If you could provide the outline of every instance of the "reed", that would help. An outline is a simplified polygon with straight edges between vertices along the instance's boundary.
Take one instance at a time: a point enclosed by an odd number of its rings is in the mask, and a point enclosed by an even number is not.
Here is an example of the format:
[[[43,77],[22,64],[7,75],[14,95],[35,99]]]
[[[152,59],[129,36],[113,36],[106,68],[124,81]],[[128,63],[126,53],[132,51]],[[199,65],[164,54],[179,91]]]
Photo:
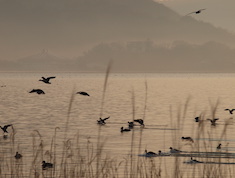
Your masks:
[[[70,125],[70,115],[73,107],[74,95],[74,90],[69,100],[67,115],[65,122],[65,128],[62,142],[59,142],[58,135],[58,131],[63,130],[55,126],[54,133],[50,141],[49,146],[45,143],[43,134],[36,130],[32,133],[32,151],[30,161],[23,158],[19,160],[14,159],[15,152],[21,150],[20,145],[17,145],[15,140],[16,132],[12,127],[12,132],[7,140],[0,140],[2,142],[7,141],[9,146],[7,150],[4,146],[0,146],[0,178],[4,177],[21,178],[25,177],[34,178],[44,177],[57,178],[75,178],[77,177],[92,178],[102,177],[107,178],[150,178],[173,177],[175,178],[192,177],[208,178],[233,177],[235,172],[234,167],[234,158],[229,154],[228,150],[222,154],[220,151],[215,151],[216,145],[210,141],[215,134],[215,127],[210,127],[203,111],[200,115],[201,122],[195,124],[192,130],[196,130],[193,136],[195,142],[184,146],[180,138],[184,130],[191,99],[189,96],[183,105],[178,107],[178,112],[175,119],[173,115],[172,106],[170,106],[170,110],[171,128],[172,145],[177,148],[182,149],[189,145],[191,150],[185,153],[172,155],[168,157],[161,156],[149,158],[145,157],[138,157],[137,154],[140,154],[142,149],[142,140],[145,129],[141,128],[139,134],[139,140],[135,140],[136,132],[133,128],[131,139],[130,153],[120,161],[104,152],[106,140],[102,137],[101,132],[102,126],[98,127],[97,142],[92,142],[88,136],[85,144],[80,142],[79,131],[72,136],[68,136],[68,132]],[[111,62],[107,69],[103,89],[101,105],[100,117],[103,117],[103,110],[108,83],[108,80],[111,67]],[[227,139],[228,128],[232,119],[227,119],[225,123],[216,143],[217,144]],[[148,102],[148,84],[145,80],[145,94],[144,103],[143,120],[146,121],[146,113]],[[206,164],[182,164],[182,159],[186,159],[192,157],[202,160]],[[136,96],[133,88],[131,97],[132,105],[132,119],[134,120],[136,116]],[[54,164],[53,169],[42,170],[41,165],[42,159]],[[219,103],[218,99],[215,105],[211,104],[211,117],[215,119]],[[166,165],[165,159],[172,159],[172,156],[174,160],[170,166]],[[164,138],[167,131],[164,130]],[[171,166],[173,169],[168,170]],[[189,173],[186,171],[190,169]]]

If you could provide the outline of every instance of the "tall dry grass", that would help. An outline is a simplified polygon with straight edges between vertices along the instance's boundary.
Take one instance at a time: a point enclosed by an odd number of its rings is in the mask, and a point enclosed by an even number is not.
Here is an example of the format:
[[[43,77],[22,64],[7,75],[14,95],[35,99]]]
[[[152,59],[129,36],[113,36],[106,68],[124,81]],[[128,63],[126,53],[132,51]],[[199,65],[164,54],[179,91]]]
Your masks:
[[[25,177],[34,178],[48,177],[53,178],[96,178],[100,177],[109,178],[156,178],[167,177],[178,178],[189,177],[194,178],[198,177],[203,178],[210,178],[233,177],[235,172],[234,168],[234,164],[235,155],[231,154],[227,151],[222,153],[214,151],[215,146],[210,140],[213,136],[214,129],[208,129],[208,123],[203,112],[200,116],[202,121],[194,124],[194,130],[196,131],[193,136],[194,142],[191,146],[191,151],[180,154],[176,154],[169,157],[160,156],[151,158],[136,156],[142,152],[142,140],[145,129],[141,128],[139,134],[139,140],[135,141],[136,135],[135,129],[132,130],[130,153],[120,161],[109,155],[103,153],[105,146],[105,140],[101,133],[102,126],[98,128],[97,139],[96,143],[91,142],[88,137],[85,145],[80,142],[79,132],[75,134],[73,138],[68,138],[68,132],[71,112],[73,107],[74,96],[74,90],[69,100],[69,104],[65,124],[63,143],[58,142],[58,132],[60,128],[56,127],[52,136],[49,149],[46,148],[42,135],[37,129],[32,134],[32,153],[31,160],[27,161],[23,158],[19,160],[14,159],[15,152],[21,150],[20,146],[15,144],[15,137],[16,133],[13,127],[12,131],[7,140],[9,143],[9,150],[5,150],[3,146],[0,147],[0,178],[4,177],[21,178]],[[169,131],[171,134],[173,147],[183,149],[182,141],[180,139],[184,130],[191,98],[188,97],[183,106],[178,106],[177,119],[174,118],[171,105],[169,114],[171,119],[171,127],[176,129]],[[102,96],[100,116],[103,117],[103,109],[111,66],[111,62],[107,67]],[[221,132],[217,144],[227,139],[227,133],[231,119],[228,119],[225,123]],[[182,163],[185,158],[193,157],[205,162],[201,164],[186,165]],[[145,80],[145,97],[143,115],[143,119],[146,123],[146,112],[148,101],[148,84]],[[135,119],[136,113],[135,103],[136,98],[134,88],[132,91],[132,118]],[[42,170],[41,165],[42,159],[54,164],[53,169]],[[215,118],[219,103],[218,100],[215,105],[211,104],[211,118]],[[172,159],[173,156],[174,160],[170,166],[166,164],[165,159]],[[204,138],[210,138],[207,140],[201,140]],[[59,146],[63,148],[61,153]],[[2,142],[5,140],[0,140]]]

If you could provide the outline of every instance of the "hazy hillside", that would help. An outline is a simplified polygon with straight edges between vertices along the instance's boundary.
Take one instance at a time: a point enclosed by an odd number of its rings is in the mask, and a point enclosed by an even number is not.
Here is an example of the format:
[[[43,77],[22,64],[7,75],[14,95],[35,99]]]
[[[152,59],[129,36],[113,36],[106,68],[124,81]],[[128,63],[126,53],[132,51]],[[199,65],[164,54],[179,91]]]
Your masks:
[[[144,41],[135,41],[124,43],[101,43],[85,53],[84,55],[79,57],[76,64],[89,71],[105,71],[106,67],[110,60],[114,61],[112,71],[131,72],[200,72],[235,72],[235,49],[229,47],[223,44],[215,42],[209,42],[199,45],[191,44],[181,41],[177,41],[171,44],[160,45],[156,44],[153,41],[148,40]]]
[[[216,28],[213,25],[196,20],[189,16],[182,17],[172,10],[161,4],[150,0],[39,0],[22,0],[18,1],[12,0],[0,0],[0,16],[1,24],[0,33],[2,34],[0,44],[0,59],[4,60],[1,64],[5,66],[10,66],[14,64],[14,68],[38,70],[42,68],[47,69],[69,70],[75,66],[62,65],[64,60],[67,65],[69,63],[65,61],[77,56],[82,56],[88,60],[84,62],[79,61],[79,68],[86,63],[91,62],[93,67],[87,67],[95,69],[94,62],[96,67],[103,60],[107,60],[110,56],[106,59],[97,58],[96,60],[88,58],[83,52],[88,50],[92,51],[97,44],[104,43],[113,43],[136,41],[145,41],[146,39],[158,43],[172,42],[178,40],[184,41],[193,44],[201,44],[209,41],[213,41],[233,46],[235,46],[235,36],[222,29]],[[51,64],[54,58],[50,56],[45,59],[39,60],[39,63],[33,60],[30,56],[23,60],[16,61],[17,65],[13,62],[5,62],[9,59],[16,59],[32,54],[42,49],[48,49],[58,56],[67,56],[66,60],[64,57],[55,64]],[[124,59],[120,58],[119,68],[126,67],[125,62],[134,60],[125,55]],[[158,54],[147,53],[144,55],[157,55],[151,58],[156,58]],[[147,57],[143,55],[139,62],[143,60]]]

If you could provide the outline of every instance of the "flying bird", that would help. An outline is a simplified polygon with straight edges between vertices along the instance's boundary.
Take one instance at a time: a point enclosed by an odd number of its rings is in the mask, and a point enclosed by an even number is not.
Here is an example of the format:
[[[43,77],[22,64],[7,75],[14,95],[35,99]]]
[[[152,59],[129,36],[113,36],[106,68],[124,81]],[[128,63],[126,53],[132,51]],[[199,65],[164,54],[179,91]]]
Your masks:
[[[53,164],[52,163],[48,163],[44,161],[42,161],[42,169],[45,170],[48,168],[53,168]]]
[[[9,126],[12,126],[12,124],[8,124],[10,125],[5,125],[2,127],[1,125],[0,128],[5,132],[3,133],[8,133],[7,129],[8,129]]]
[[[199,9],[199,10],[192,12],[186,15],[186,16],[191,14],[195,14],[193,13],[197,14],[202,13],[200,12],[207,9]]]
[[[233,114],[233,112],[235,109],[225,109],[225,111],[228,110],[230,114]]]
[[[39,89],[34,89],[29,92],[30,93],[34,93],[41,94],[45,94],[45,92],[43,90]]]
[[[90,96],[87,92],[82,91],[75,93],[78,94],[86,96]]]
[[[220,119],[218,118],[210,119],[208,118],[207,120],[211,121],[211,125],[215,126],[216,125],[216,121]]]
[[[97,120],[97,123],[101,125],[103,125],[107,123],[104,121],[110,118],[110,116],[106,118],[102,119],[101,117],[100,120]]]
[[[49,78],[41,77],[43,78],[38,81],[41,81],[47,84],[51,84],[50,81],[50,79],[53,79],[57,77],[47,77]]]

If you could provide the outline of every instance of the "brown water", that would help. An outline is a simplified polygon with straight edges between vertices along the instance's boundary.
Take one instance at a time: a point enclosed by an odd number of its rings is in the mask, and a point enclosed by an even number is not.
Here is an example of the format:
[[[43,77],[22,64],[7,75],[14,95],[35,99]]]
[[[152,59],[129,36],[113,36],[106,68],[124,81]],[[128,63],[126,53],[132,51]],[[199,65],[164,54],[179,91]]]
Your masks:
[[[11,157],[12,152],[18,151],[23,154],[23,160],[25,177],[29,177],[33,158],[33,135],[38,138],[37,130],[41,135],[44,152],[50,150],[51,142],[57,126],[57,145],[58,151],[56,156],[58,160],[62,157],[62,147],[65,135],[66,123],[71,95],[79,91],[87,91],[91,96],[75,95],[71,108],[66,139],[75,139],[78,134],[82,152],[86,152],[86,147],[88,140],[96,146],[98,132],[100,128],[101,139],[106,141],[102,152],[119,162],[130,155],[132,135],[133,131],[126,133],[121,133],[119,128],[128,126],[126,122],[136,119],[145,119],[145,128],[136,126],[134,130],[134,150],[133,155],[134,159],[138,158],[138,149],[142,155],[145,149],[156,152],[160,150],[167,153],[171,147],[187,151],[208,150],[215,153],[218,143],[222,143],[222,150],[235,154],[235,138],[234,123],[233,116],[223,109],[228,108],[235,108],[235,74],[110,74],[105,94],[102,117],[110,117],[104,126],[97,125],[97,121],[101,115],[102,97],[104,85],[105,74],[67,73],[0,73],[0,85],[5,87],[0,87],[0,125],[13,124],[15,135],[14,145],[7,139],[0,142],[2,156],[6,160]],[[160,158],[154,158],[157,164],[162,163],[162,177],[174,177],[175,159],[174,155]],[[197,138],[198,124],[194,122],[194,117],[202,115],[205,119],[213,117],[212,111],[216,108],[215,117],[219,119],[216,126],[211,126],[210,121],[205,121],[204,137]],[[199,178],[202,165],[188,165],[182,163],[191,158],[182,156],[179,159],[184,177],[193,177],[194,169],[199,170]],[[35,160],[36,170],[41,173],[41,160],[50,161],[48,154],[43,154],[40,159]],[[42,76],[56,76],[51,85],[38,81]],[[181,136],[189,136],[195,139],[198,144],[197,149],[193,143],[181,141]],[[37,95],[28,91],[39,88],[45,91],[46,95]],[[221,138],[226,120],[230,120],[225,136]],[[140,132],[142,136],[142,144],[139,148]],[[14,131],[9,128],[9,135]],[[203,157],[197,160],[206,161]],[[233,163],[235,159],[228,159]],[[207,146],[203,145],[206,140]],[[9,151],[9,147],[14,149]],[[123,173],[118,176],[122,177]]]

